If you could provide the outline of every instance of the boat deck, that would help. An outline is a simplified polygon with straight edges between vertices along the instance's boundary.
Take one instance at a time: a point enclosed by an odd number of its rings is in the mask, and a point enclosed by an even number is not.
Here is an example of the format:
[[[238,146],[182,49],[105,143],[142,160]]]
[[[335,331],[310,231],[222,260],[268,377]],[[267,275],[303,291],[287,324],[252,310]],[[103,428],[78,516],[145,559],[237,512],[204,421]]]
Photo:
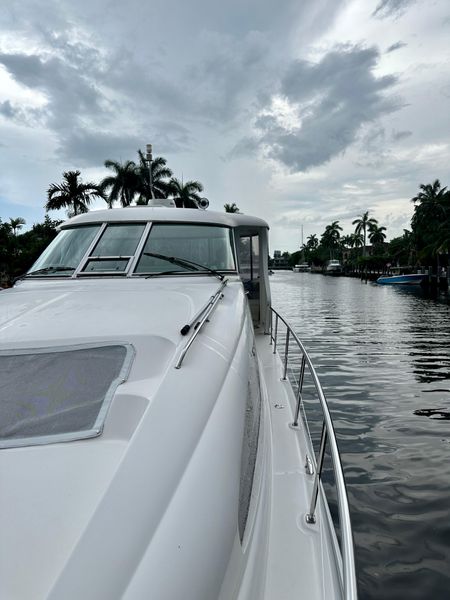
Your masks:
[[[324,508],[319,500],[316,525],[308,525],[305,518],[308,513],[314,476],[307,474],[305,467],[306,455],[309,454],[307,437],[301,423],[297,430],[291,428],[295,406],[295,398],[289,381],[282,381],[283,369],[279,354],[273,354],[273,346],[269,344],[270,336],[256,333],[256,346],[268,395],[267,399],[272,439],[272,499],[265,595],[265,600],[293,600],[293,590],[297,590],[295,597],[313,600],[336,598],[336,589],[340,587],[336,572],[334,580],[324,578],[324,573],[333,573],[334,559],[328,554],[332,545],[328,539],[329,534],[320,515]]]

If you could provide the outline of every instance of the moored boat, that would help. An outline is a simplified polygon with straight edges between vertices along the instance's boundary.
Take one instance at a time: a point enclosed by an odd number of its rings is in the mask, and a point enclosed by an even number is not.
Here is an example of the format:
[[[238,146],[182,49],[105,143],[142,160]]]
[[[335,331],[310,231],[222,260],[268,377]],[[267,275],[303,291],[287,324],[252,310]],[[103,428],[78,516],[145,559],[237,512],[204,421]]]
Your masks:
[[[325,274],[330,275],[340,275],[342,272],[342,266],[339,260],[332,259],[327,262],[327,263],[325,267]]]
[[[132,207],[92,212],[69,219],[49,247],[16,286],[0,294],[0,377],[3,392],[0,407],[0,522],[3,550],[0,554],[0,597],[5,599],[96,600],[186,599],[191,600],[294,600],[302,593],[311,600],[354,600],[357,595],[351,526],[345,484],[333,425],[321,385],[306,350],[286,320],[272,307],[268,275],[268,225],[262,220],[244,215],[159,207]],[[309,436],[302,394],[305,380],[314,391],[323,426],[320,447],[316,452]],[[326,444],[331,455],[339,517],[339,542],[321,479]]]
[[[309,272],[311,269],[310,265],[308,263],[304,263],[300,264],[295,264],[292,270],[295,272]]]
[[[377,281],[378,284],[389,285],[421,285],[424,280],[426,276],[425,274],[397,274],[399,275],[383,276],[378,278]]]

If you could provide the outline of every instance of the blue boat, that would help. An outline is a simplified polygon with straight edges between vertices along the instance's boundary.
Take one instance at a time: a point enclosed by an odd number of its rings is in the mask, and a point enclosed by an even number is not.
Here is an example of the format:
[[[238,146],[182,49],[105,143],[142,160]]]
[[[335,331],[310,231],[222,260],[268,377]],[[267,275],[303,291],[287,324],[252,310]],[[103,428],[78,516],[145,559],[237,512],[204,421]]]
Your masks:
[[[426,276],[426,274],[417,273],[415,274],[402,274],[390,276],[384,276],[377,279],[377,284],[402,285],[420,285]]]

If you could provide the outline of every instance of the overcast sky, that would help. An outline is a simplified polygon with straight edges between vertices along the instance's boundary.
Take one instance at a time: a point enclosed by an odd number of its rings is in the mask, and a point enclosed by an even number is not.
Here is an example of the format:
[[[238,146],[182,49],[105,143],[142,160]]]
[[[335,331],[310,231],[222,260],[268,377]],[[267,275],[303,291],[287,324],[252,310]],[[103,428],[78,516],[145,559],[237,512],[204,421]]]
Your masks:
[[[271,226],[271,249],[294,250],[299,247],[302,224],[305,238],[312,233],[321,234],[327,224],[338,219],[347,234],[352,231],[351,221],[367,209],[387,230],[390,239],[410,225],[411,201],[420,184],[439,178],[444,185],[450,184],[450,3],[446,0],[127,0],[23,0],[4,3],[0,12],[0,219],[23,216],[29,224],[43,220],[47,185],[60,181],[64,170],[80,169],[85,181],[99,181],[105,174],[104,159],[136,159],[136,150],[152,142],[155,155],[164,155],[177,178],[201,180],[213,210],[223,210],[224,202],[235,202],[243,212],[265,218]]]

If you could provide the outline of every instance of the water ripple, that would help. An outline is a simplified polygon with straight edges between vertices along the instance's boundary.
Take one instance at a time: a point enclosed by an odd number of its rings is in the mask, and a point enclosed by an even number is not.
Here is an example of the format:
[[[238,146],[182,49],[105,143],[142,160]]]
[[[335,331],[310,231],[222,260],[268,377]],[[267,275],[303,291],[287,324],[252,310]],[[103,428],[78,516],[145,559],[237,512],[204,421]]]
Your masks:
[[[450,599],[450,464],[448,460],[450,437],[450,306],[426,298],[420,290],[405,290],[366,284],[351,278],[331,278],[305,273],[277,272],[271,279],[274,306],[287,316],[310,353],[322,383],[333,416],[347,482],[355,537],[360,600],[434,599]],[[311,389],[305,379],[305,405],[311,404]]]

